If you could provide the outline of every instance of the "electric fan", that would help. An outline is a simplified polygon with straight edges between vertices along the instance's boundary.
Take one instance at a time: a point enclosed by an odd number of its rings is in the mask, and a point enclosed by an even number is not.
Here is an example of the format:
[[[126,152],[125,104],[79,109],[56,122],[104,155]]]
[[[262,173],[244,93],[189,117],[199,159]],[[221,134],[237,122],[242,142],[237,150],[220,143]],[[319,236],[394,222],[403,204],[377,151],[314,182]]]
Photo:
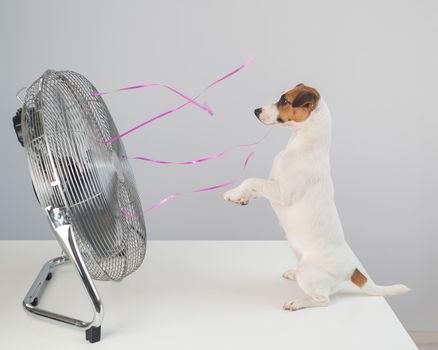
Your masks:
[[[24,299],[23,306],[30,313],[84,329],[87,341],[96,342],[100,340],[103,315],[103,306],[92,279],[120,281],[139,267],[144,259],[146,248],[146,230],[143,216],[137,214],[142,211],[131,167],[126,159],[124,147],[120,139],[106,144],[100,140],[111,139],[119,133],[102,98],[94,95],[97,91],[89,81],[79,74],[71,71],[58,71],[48,70],[27,89],[22,106],[13,119],[14,128],[27,156],[34,192],[52,227],[54,234],[62,249],[62,255],[48,261],[43,267]],[[94,313],[93,319],[87,322],[39,308],[38,300],[42,295],[44,285],[52,278],[52,274],[56,268],[67,263],[72,263],[79,275],[92,305]]]

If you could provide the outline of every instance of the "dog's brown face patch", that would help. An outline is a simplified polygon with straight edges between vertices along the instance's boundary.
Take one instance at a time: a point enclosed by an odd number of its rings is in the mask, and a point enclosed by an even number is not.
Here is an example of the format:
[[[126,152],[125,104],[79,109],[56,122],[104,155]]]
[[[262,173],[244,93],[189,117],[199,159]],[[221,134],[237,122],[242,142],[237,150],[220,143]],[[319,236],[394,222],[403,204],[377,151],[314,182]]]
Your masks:
[[[276,104],[278,111],[278,116],[277,121],[283,123],[290,121],[301,122],[306,120],[315,108],[320,98],[320,95],[317,90],[301,83],[294,88],[284,93]]]

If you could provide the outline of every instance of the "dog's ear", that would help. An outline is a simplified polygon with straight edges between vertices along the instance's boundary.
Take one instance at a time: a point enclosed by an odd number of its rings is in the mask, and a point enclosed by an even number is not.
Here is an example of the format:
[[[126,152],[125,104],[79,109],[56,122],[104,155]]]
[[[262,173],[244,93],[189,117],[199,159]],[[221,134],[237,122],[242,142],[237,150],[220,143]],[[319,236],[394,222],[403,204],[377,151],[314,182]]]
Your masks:
[[[310,91],[306,89],[307,90],[303,90],[297,94],[292,103],[292,107],[296,108],[299,107],[305,108],[310,110],[314,109],[319,99],[319,94],[317,94],[317,92]]]

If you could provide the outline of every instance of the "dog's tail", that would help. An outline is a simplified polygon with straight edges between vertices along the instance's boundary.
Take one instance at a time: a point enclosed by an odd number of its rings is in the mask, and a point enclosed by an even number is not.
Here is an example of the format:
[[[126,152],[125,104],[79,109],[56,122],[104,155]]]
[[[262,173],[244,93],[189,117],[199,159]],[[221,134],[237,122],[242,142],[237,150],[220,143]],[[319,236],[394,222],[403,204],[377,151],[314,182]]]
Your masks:
[[[367,294],[377,296],[390,296],[403,294],[410,291],[410,290],[407,286],[400,284],[385,286],[376,285],[364,275],[356,268],[350,278],[351,281],[363,291]]]

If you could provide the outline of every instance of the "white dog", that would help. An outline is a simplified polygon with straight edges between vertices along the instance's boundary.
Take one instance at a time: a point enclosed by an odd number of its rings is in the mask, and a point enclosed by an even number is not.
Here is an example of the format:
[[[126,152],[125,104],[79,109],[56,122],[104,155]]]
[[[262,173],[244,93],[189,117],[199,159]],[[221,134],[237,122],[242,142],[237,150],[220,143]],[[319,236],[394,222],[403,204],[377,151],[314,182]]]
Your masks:
[[[292,311],[308,307],[327,306],[329,302],[329,296],[336,292],[341,282],[350,280],[367,294],[384,296],[401,294],[410,290],[405,285],[378,286],[360,272],[350,249],[344,238],[343,230],[334,201],[334,191],[330,172],[329,151],[331,139],[331,115],[325,102],[314,88],[301,84],[283,93],[278,101],[259,108],[254,111],[258,119],[266,125],[288,127],[292,132],[292,136],[287,145],[275,158],[269,179],[248,178],[237,187],[224,193],[224,199],[245,206],[250,200],[264,196],[271,204],[298,260],[298,267],[283,274],[284,279],[296,280],[302,290],[306,293],[305,297],[285,304],[283,308]]]

